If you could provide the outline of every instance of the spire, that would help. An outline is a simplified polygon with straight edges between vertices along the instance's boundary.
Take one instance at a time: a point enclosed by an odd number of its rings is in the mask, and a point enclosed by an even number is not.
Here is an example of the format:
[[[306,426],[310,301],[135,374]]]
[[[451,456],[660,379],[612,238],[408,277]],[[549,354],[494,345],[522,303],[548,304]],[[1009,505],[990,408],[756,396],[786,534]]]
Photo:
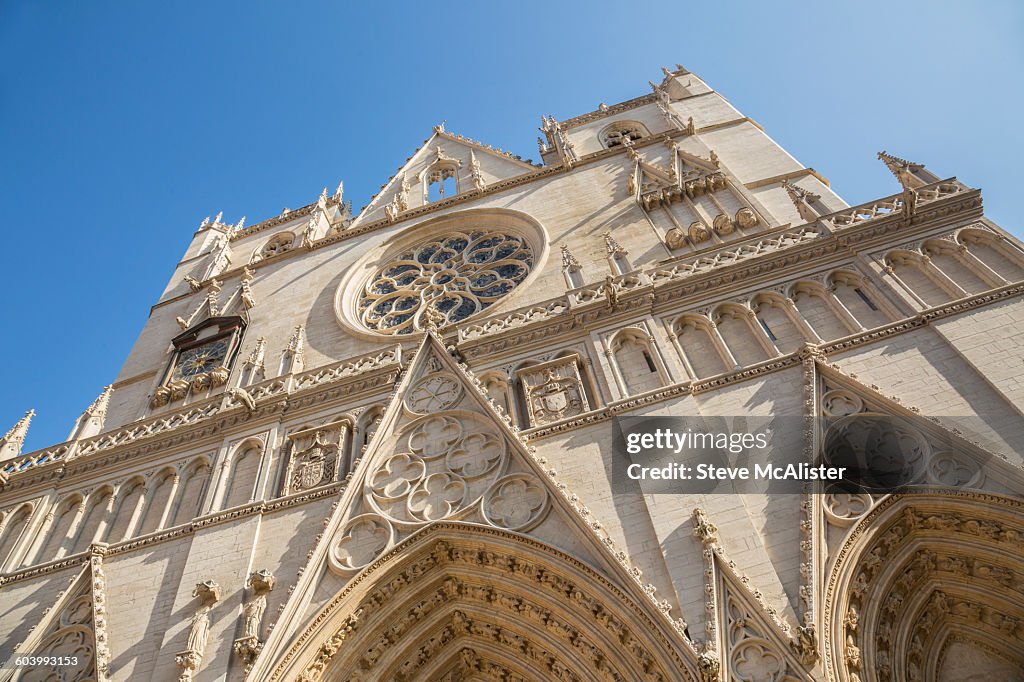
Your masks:
[[[0,461],[4,461],[17,457],[21,455],[22,446],[26,437],[32,419],[35,415],[34,409],[27,412],[4,436],[0,441]]]
[[[343,181],[339,181],[338,185],[334,194],[333,197],[339,204],[342,202],[343,198],[344,185]]]
[[[937,182],[940,178],[926,169],[924,165],[912,162],[889,154],[884,151],[877,153],[877,158],[882,161],[900,183],[904,190],[915,189],[930,183]]]
[[[281,368],[280,375],[300,373],[303,369],[303,361],[305,338],[304,325],[298,325],[295,328],[287,347],[282,353]]]
[[[249,366],[262,368],[264,365],[264,361],[266,341],[265,337],[261,337],[257,338],[256,344],[252,351],[245,362]]]
[[[113,391],[113,385],[106,385],[102,392],[83,413],[77,421],[68,440],[77,440],[99,434],[102,430],[110,398]]]
[[[820,214],[810,205],[820,199],[820,196],[785,180],[782,185],[786,190],[788,195],[801,217],[808,222],[812,222],[818,218]]]

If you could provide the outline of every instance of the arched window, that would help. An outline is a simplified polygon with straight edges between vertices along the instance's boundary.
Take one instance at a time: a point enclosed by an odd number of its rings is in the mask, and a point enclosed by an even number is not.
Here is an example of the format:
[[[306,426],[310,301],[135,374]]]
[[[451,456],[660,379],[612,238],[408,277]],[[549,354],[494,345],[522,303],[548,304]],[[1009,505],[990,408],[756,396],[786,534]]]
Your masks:
[[[46,562],[62,557],[70,551],[73,539],[72,534],[83,511],[83,500],[80,494],[74,494],[67,497],[55,506],[53,519],[49,527],[45,532],[45,543],[41,552],[35,561]]]
[[[606,148],[614,148],[625,144],[629,144],[648,136],[649,133],[644,125],[635,121],[618,121],[608,126],[601,131],[600,136],[602,146]]]
[[[294,244],[295,238],[294,234],[290,232],[284,232],[274,236],[255,253],[251,261],[256,262],[288,251],[292,249]]]
[[[143,512],[145,483],[144,479],[136,478],[122,484],[119,488],[117,504],[113,522],[107,535],[108,542],[113,543],[119,542],[132,536]]]
[[[81,524],[81,528],[77,533],[77,537],[72,553],[84,551],[93,543],[103,541],[111,510],[111,504],[113,500],[113,491],[105,486],[91,493],[86,503],[85,516]]]
[[[509,383],[507,377],[499,373],[489,373],[481,376],[481,382],[488,396],[494,404],[500,408],[506,414],[513,417],[512,406],[509,393]]]
[[[177,474],[175,470],[168,468],[153,475],[150,479],[144,515],[137,534],[146,534],[161,528],[165,513],[173,500],[173,493],[177,483]]]
[[[799,282],[791,288],[791,296],[800,314],[821,339],[826,340],[838,338],[848,335],[852,331],[840,318],[834,308],[831,299],[831,292],[827,291],[823,286],[814,282]]]
[[[807,340],[793,319],[788,299],[774,293],[758,293],[752,300],[752,307],[762,329],[776,348],[782,353],[787,354],[798,350]]]
[[[718,307],[714,312],[713,317],[723,341],[739,366],[745,366],[766,360],[768,355],[764,347],[755,334],[755,330],[751,326],[751,316],[750,311],[738,305],[731,305],[727,304]]]
[[[1008,282],[1014,282],[1024,279],[1024,255],[991,233],[979,230],[966,229],[959,233],[958,240],[967,247],[969,252],[986,266]]]
[[[623,388],[627,395],[637,395],[663,386],[664,382],[655,360],[653,347],[646,335],[636,330],[625,329],[619,332],[613,337],[610,345],[617,368],[624,384]]]
[[[199,458],[191,463],[186,467],[174,512],[171,526],[187,523],[199,515],[209,474],[209,464],[205,458]]]
[[[925,242],[922,247],[923,253],[931,259],[931,264],[968,294],[979,293],[992,288],[991,284],[986,283],[973,268],[961,250],[962,246],[945,240],[936,239]]]
[[[906,251],[895,251],[886,255],[885,261],[892,270],[893,274],[926,306],[935,306],[950,301],[954,296],[938,283],[936,273],[931,271],[933,267],[930,263],[924,261],[923,257],[919,254]]]
[[[843,271],[836,271],[829,276],[831,288],[836,298],[857,321],[864,329],[870,329],[887,324],[890,320],[880,307],[879,302],[875,300],[875,295],[867,291],[866,286],[861,277],[854,273]]]
[[[358,421],[357,426],[357,433],[353,443],[355,458],[361,457],[363,453],[375,434],[382,418],[384,410],[383,406],[376,405],[363,412]]]
[[[253,499],[262,456],[262,443],[257,442],[240,445],[233,454],[230,464],[230,471],[224,496],[224,503],[220,506],[225,509],[248,503]]]
[[[27,503],[18,508],[9,510],[0,521],[3,528],[0,538],[0,571],[10,571],[15,568],[10,561],[24,533],[32,513],[32,507]]]
[[[673,327],[679,345],[689,369],[696,379],[703,378],[719,374],[729,369],[725,364],[712,338],[711,321],[705,317],[694,315],[688,315],[677,320]]]

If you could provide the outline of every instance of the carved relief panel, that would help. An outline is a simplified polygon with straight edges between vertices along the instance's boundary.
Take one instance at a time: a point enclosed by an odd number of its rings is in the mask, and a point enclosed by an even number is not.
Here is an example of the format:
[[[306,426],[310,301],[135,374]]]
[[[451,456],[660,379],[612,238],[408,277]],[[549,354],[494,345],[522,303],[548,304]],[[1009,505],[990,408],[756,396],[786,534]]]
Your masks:
[[[343,455],[346,439],[351,426],[350,420],[343,418],[326,424],[293,432],[286,437],[287,465],[282,494],[286,495],[337,481],[344,474],[340,470],[343,464]]]
[[[523,389],[530,426],[538,426],[554,422],[586,412],[590,409],[579,368],[578,356],[571,356],[524,368],[516,372]]]

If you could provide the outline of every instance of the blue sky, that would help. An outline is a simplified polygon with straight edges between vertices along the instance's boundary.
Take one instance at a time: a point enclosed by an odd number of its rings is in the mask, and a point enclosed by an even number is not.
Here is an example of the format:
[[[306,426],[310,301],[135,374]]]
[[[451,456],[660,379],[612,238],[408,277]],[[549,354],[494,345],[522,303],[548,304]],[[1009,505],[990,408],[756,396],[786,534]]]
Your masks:
[[[537,159],[536,129],[542,112],[565,118],[644,93],[663,65],[683,64],[720,91],[801,161],[827,176],[838,193],[853,205],[896,192],[896,182],[873,156],[881,149],[927,164],[936,172],[983,188],[988,215],[1019,235],[1022,227],[1015,206],[1022,144],[1024,5],[1012,2],[962,3],[623,3],[619,2],[405,3],[292,3],[5,2],[0,2],[0,186],[5,222],[0,279],[4,300],[0,353],[5,366],[0,399],[0,435],[31,406],[38,411],[24,451],[63,441],[78,415],[116,374],[200,220],[221,210],[229,223],[246,214],[248,225],[315,199],[322,186],[345,180],[347,196],[361,207],[443,118],[449,130]]]

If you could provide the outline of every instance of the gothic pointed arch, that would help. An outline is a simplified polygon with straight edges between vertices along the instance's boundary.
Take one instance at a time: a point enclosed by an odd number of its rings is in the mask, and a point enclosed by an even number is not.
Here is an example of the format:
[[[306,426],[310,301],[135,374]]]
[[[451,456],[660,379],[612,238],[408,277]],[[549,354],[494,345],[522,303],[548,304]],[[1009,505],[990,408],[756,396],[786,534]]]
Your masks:
[[[530,679],[586,679],[606,665],[610,679],[663,680],[692,679],[697,654],[681,622],[670,618],[671,602],[656,599],[653,585],[642,584],[642,572],[621,552],[578,497],[567,490],[491,403],[481,382],[452,358],[432,331],[423,340],[382,418],[378,429],[329,519],[320,540],[252,671],[261,679],[322,679],[333,660],[345,670],[369,670],[363,679],[438,679],[464,647],[476,652],[481,665],[506,665],[516,648],[539,668],[515,672]],[[407,629],[414,634],[400,648],[372,653],[376,641],[404,639]],[[352,632],[369,632],[359,645],[341,646]],[[499,588],[517,602],[498,603],[499,593],[478,591]],[[618,650],[636,640],[631,661]],[[621,630],[630,622],[643,622],[636,634]],[[432,647],[444,649],[443,653],[423,653]],[[444,594],[440,581],[452,579]],[[449,643],[472,642],[450,650]],[[467,654],[462,666],[478,660]]]
[[[606,680],[697,680],[695,655],[649,601],[630,595],[586,563],[546,544],[518,533],[458,522],[431,524],[370,565],[312,619],[274,669],[269,679],[329,680],[344,677],[350,681],[386,679],[425,680],[473,678],[471,674],[506,669],[517,679]]]
[[[1018,498],[967,491],[939,491],[888,497],[855,524],[833,560],[828,573],[824,603],[826,669],[836,680],[926,680],[1001,679],[1000,671],[1024,669],[1024,554],[1024,503]],[[949,658],[950,649],[960,650],[960,661]]]

